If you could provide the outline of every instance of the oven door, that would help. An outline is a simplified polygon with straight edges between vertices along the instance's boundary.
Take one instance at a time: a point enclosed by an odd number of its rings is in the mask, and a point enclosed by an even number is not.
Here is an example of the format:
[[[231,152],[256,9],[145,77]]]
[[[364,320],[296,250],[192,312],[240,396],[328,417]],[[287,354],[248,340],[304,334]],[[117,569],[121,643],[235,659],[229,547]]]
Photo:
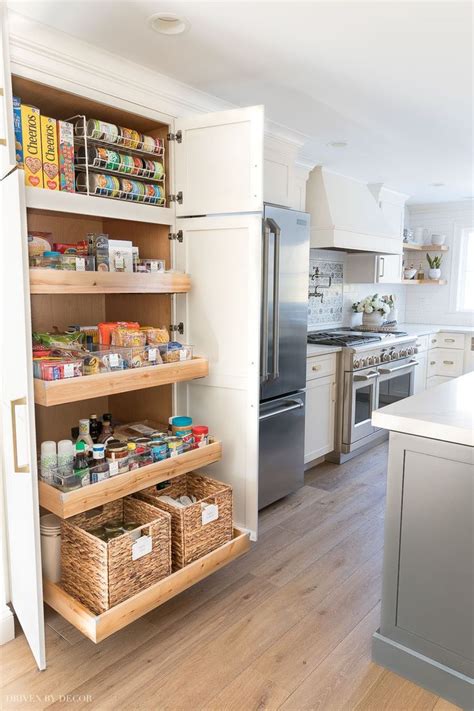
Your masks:
[[[377,408],[378,372],[375,368],[369,368],[356,373],[345,372],[343,416],[343,443],[348,446],[353,445],[378,430],[371,423],[372,411]]]
[[[415,369],[419,362],[414,359],[408,359],[391,364],[381,365],[378,368],[379,373],[378,384],[378,396],[377,409],[392,404],[412,395],[414,390]]]

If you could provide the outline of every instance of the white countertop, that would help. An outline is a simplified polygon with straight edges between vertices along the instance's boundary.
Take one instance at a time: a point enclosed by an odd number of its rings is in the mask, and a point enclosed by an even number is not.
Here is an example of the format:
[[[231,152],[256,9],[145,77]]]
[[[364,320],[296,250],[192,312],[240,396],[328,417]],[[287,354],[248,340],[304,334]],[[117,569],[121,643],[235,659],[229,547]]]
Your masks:
[[[376,426],[385,429],[474,447],[474,371],[462,376],[375,411],[372,415],[372,423]]]
[[[406,331],[410,335],[421,336],[440,332],[463,333],[470,334],[474,333],[474,327],[466,326],[449,326],[445,324],[441,325],[433,324],[424,324],[402,323],[397,325],[398,330]]]
[[[307,344],[307,357],[330,354],[340,352],[343,348],[336,346],[323,345],[319,345]]]

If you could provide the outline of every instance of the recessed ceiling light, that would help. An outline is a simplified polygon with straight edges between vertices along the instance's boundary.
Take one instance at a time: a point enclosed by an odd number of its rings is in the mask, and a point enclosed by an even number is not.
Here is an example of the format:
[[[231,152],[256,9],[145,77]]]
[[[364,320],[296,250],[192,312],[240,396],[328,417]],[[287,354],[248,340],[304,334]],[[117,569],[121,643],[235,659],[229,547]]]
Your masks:
[[[175,35],[184,33],[189,28],[190,24],[188,20],[173,13],[162,12],[151,16],[148,20],[149,26],[155,31],[161,34],[170,35]]]
[[[441,187],[445,186],[445,183],[441,182],[434,182],[430,184],[430,186],[435,187]]]
[[[332,141],[327,144],[327,145],[334,148],[344,148],[348,145],[346,141]]]

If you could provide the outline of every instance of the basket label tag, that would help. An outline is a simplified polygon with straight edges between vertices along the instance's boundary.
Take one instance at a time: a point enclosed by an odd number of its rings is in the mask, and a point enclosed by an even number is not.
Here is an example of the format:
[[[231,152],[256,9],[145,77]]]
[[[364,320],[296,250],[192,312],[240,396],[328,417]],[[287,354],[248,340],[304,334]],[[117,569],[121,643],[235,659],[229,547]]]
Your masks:
[[[155,362],[157,359],[157,349],[155,348],[149,348],[149,352],[148,350],[149,356],[149,361],[151,362]]]
[[[82,257],[76,257],[76,271],[85,271],[85,259]]]
[[[209,523],[218,519],[218,506],[214,504],[212,504],[205,506],[202,511],[202,525],[205,525]]]
[[[111,353],[109,356],[109,363],[110,367],[118,367],[119,365],[119,354],[117,353]]]
[[[109,466],[109,475],[112,476],[117,475],[119,472],[119,462],[115,460],[112,460],[108,462]]]
[[[142,536],[133,543],[132,548],[132,560],[136,560],[152,552],[152,540],[151,536],[146,535]]]

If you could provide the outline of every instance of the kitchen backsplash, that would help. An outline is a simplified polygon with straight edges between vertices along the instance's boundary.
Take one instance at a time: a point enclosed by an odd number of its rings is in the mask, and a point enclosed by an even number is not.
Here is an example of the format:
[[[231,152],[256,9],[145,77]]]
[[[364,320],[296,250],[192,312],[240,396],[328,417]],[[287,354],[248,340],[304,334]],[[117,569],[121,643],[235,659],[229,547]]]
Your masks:
[[[352,313],[352,303],[374,293],[395,295],[398,309],[398,320],[401,324],[405,319],[405,311],[406,291],[404,286],[391,284],[350,284],[344,282],[344,273],[345,253],[332,250],[310,249],[310,267],[309,290],[314,291],[314,282],[311,278],[315,268],[319,267],[320,277],[332,276],[332,282],[330,288],[319,288],[318,291],[322,292],[323,298],[310,297],[308,307],[308,331],[332,327],[357,325],[362,316]],[[327,284],[327,278],[321,278],[321,284]]]

